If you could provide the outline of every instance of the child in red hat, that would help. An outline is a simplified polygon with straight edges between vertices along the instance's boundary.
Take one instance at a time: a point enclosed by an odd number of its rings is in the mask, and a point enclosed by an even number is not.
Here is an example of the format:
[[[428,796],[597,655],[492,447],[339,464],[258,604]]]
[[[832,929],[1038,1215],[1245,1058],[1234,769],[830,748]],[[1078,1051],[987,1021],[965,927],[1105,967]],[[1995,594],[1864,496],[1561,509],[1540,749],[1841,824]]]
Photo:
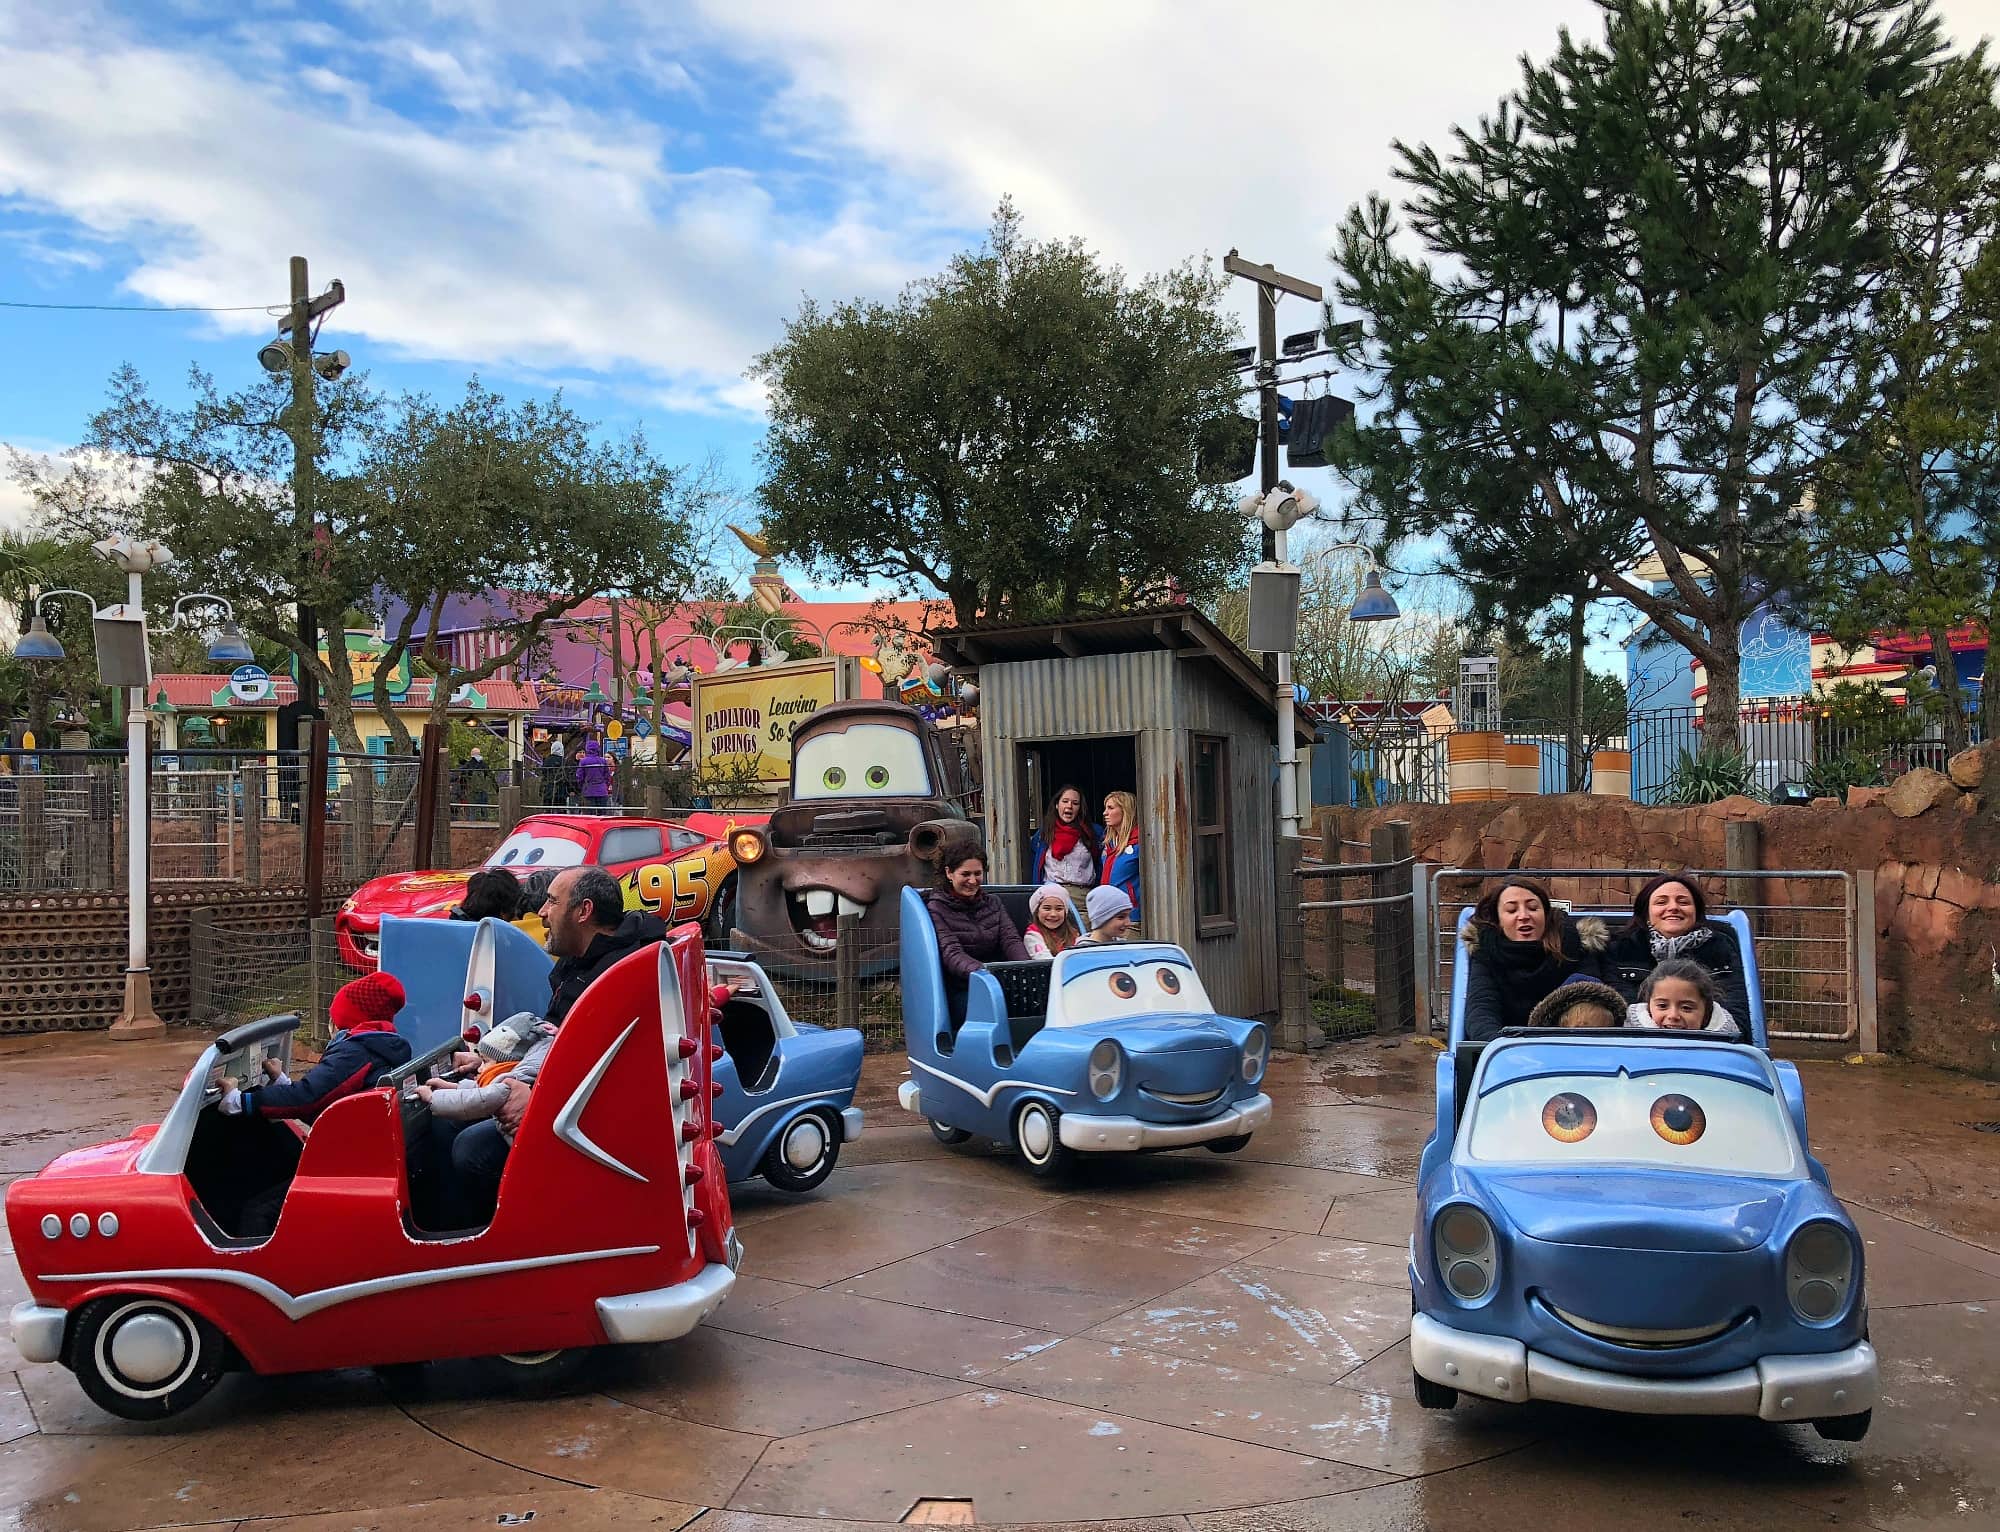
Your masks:
[[[218,1106],[226,1114],[246,1112],[271,1118],[299,1118],[309,1122],[336,1100],[370,1087],[382,1076],[410,1060],[411,1045],[394,1030],[394,1019],[407,1001],[403,985],[394,975],[379,971],[351,981],[337,992],[328,1010],[335,1033],[321,1059],[296,1083],[278,1071],[275,1060],[266,1060],[267,1083],[243,1090],[233,1081]]]

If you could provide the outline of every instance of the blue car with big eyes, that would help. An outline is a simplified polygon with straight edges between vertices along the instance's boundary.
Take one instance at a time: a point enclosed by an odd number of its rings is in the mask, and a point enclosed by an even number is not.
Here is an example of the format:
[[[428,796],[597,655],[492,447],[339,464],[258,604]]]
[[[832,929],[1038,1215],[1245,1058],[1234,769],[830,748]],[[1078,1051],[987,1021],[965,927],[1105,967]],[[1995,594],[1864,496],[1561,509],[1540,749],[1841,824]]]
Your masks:
[[[860,1136],[864,1114],[853,1103],[862,1065],[863,1036],[854,1028],[824,1028],[793,1022],[769,977],[755,960],[740,952],[710,951],[705,955],[713,995],[711,1041],[723,1050],[712,1062],[716,1142],[728,1180],[738,1183],[759,1175],[781,1190],[802,1194],[818,1187],[833,1172],[843,1144]],[[381,938],[381,968],[403,981],[408,1001],[396,1024],[417,1057],[442,1062],[469,1027],[484,1030],[517,1011],[539,1012],[547,1005],[550,958],[542,947],[518,928],[492,918],[477,923],[384,917]]]
[[[1450,1409],[1462,1392],[1507,1402],[1546,1400],[1634,1413],[1739,1416],[1812,1424],[1827,1439],[1860,1440],[1879,1392],[1877,1359],[1868,1339],[1862,1239],[1809,1148],[1803,1090],[1795,1065],[1770,1058],[1751,934],[1742,911],[1724,917],[1737,926],[1751,1002],[1747,1043],[1691,1031],[1510,1029],[1484,1045],[1464,1039],[1464,965],[1454,977],[1450,1047],[1437,1060],[1435,1129],[1422,1154],[1410,1261],[1414,1389],[1421,1405]]]
[[[1081,1154],[1154,1151],[1201,1145],[1218,1154],[1239,1151],[1270,1117],[1272,1101],[1260,1088],[1269,1059],[1268,1030],[1260,1023],[1217,1015],[1187,953],[1171,943],[1136,943],[1075,947],[1048,961],[990,963],[971,976],[964,1023],[952,1027],[934,928],[921,891],[906,887],[901,897],[901,972],[904,1029],[912,1074],[898,1090],[902,1107],[927,1119],[935,1137],[951,1146],[976,1135],[1013,1146],[1034,1175],[1057,1177]],[[1020,928],[1031,888],[993,887]]]

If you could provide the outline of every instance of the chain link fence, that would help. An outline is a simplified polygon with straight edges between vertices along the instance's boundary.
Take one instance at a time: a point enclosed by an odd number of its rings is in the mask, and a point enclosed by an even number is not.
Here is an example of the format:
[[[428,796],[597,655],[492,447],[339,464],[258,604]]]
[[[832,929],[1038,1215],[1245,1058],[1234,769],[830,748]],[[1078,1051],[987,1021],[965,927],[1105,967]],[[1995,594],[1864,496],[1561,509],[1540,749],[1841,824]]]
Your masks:
[[[1418,956],[1411,858],[1386,854],[1394,845],[1344,841],[1323,849],[1321,859],[1304,861],[1299,869],[1310,1021],[1326,1039],[1339,1041],[1400,1031],[1416,1025]],[[1398,828],[1407,843],[1407,825]]]

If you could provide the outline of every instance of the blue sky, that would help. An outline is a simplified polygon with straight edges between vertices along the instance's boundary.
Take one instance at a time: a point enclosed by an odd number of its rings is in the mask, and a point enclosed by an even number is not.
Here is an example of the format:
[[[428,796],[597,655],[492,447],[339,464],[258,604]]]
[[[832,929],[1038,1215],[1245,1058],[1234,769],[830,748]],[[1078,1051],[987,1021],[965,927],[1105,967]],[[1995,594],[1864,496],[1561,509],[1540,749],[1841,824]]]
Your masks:
[[[1001,195],[1013,195],[1036,235],[1077,235],[1138,272],[1232,248],[1325,281],[1333,226],[1349,203],[1387,185],[1391,138],[1434,141],[1491,106],[1515,81],[1519,53],[1548,51],[1560,26],[1595,27],[1589,0],[1401,0],[1395,7],[1307,6],[1257,24],[1221,0],[1026,0],[947,6],[908,0],[687,0],[673,5],[525,0],[155,0],[154,4],[0,0],[0,300],[57,304],[266,305],[284,300],[287,257],[308,255],[316,288],[339,276],[350,294],[321,341],[348,349],[379,386],[455,395],[471,374],[512,395],[564,388],[577,408],[616,432],[640,426],[669,460],[717,459],[745,490],[754,483],[760,399],[744,372],[806,295],[886,295],[976,238]],[[170,396],[193,363],[231,384],[251,377],[266,314],[131,314],[0,309],[0,444],[47,452],[77,440],[113,369],[128,360]],[[1960,39],[2000,30],[2000,0],[1946,0],[1942,11]],[[1297,477],[1329,504],[1341,493],[1324,470]],[[0,484],[0,519],[21,514],[18,491]],[[1313,316],[1302,304],[1280,326],[1307,329]]]

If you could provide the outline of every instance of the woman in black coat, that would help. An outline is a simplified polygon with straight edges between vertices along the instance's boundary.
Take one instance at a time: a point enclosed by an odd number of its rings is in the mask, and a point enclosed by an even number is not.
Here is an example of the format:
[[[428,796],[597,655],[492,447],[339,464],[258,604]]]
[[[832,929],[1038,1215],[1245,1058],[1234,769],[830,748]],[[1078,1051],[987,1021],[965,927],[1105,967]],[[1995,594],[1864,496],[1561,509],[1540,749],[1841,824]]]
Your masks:
[[[1467,971],[1464,1036],[1471,1041],[1491,1040],[1504,1028],[1526,1026],[1536,1005],[1571,977],[1602,979],[1601,956],[1610,936],[1604,921],[1591,917],[1575,921],[1555,910],[1544,888],[1528,879],[1510,876],[1481,897],[1461,937]]]
[[[1635,899],[1631,920],[1616,931],[1606,954],[1606,978],[1630,1001],[1637,1001],[1640,986],[1658,963],[1668,958],[1689,958],[1707,969],[1715,984],[1718,1000],[1749,1036],[1750,1008],[1744,959],[1734,927],[1707,917],[1704,897],[1692,881],[1679,874],[1661,874],[1643,885]]]

